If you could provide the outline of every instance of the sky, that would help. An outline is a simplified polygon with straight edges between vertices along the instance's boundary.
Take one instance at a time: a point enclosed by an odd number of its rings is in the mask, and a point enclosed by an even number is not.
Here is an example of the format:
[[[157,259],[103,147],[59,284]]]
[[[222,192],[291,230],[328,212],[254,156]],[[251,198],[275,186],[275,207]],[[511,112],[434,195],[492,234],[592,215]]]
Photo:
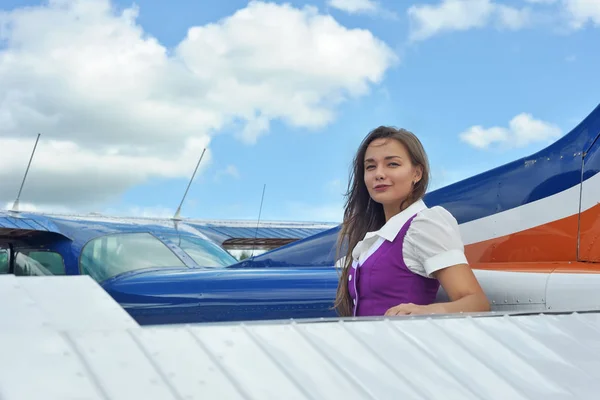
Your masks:
[[[538,151],[571,130],[600,103],[600,0],[384,0],[242,1],[172,0],[168,2],[149,0],[52,0],[48,1],[2,0],[0,4],[0,206],[10,207],[15,199],[38,132],[40,139],[20,201],[22,209],[52,212],[85,213],[95,212],[110,215],[172,217],[203,150],[207,149],[181,211],[184,217],[204,219],[248,219],[275,220],[341,222],[350,165],[358,145],[370,130],[384,124],[411,130],[421,139],[430,159],[433,190]]]

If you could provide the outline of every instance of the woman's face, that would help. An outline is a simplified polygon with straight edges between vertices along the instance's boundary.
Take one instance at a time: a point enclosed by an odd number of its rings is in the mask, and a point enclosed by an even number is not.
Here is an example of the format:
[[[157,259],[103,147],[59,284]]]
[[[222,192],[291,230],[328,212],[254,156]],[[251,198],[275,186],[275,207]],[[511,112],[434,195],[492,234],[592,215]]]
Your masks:
[[[401,204],[408,196],[412,188],[413,182],[416,183],[421,179],[421,168],[417,168],[412,165],[410,157],[404,145],[397,140],[390,138],[385,138],[381,139],[376,139],[370,143],[366,150],[364,162],[364,181],[371,198],[385,207],[393,207],[398,206],[398,211]]]

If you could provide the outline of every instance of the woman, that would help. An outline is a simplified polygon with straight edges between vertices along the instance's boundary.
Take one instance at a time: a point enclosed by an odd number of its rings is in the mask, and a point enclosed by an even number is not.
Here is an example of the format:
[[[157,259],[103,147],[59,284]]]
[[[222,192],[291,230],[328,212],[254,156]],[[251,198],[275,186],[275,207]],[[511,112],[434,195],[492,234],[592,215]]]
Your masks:
[[[348,247],[337,292],[335,306],[341,316],[430,314],[443,313],[489,311],[489,303],[467,262],[456,219],[446,210],[439,206],[428,208],[422,199],[426,192],[429,179],[429,166],[426,154],[418,138],[410,132],[382,126],[369,133],[360,146],[355,158],[348,188],[348,195],[338,248],[347,239]],[[448,295],[450,302],[434,303],[440,283]]]

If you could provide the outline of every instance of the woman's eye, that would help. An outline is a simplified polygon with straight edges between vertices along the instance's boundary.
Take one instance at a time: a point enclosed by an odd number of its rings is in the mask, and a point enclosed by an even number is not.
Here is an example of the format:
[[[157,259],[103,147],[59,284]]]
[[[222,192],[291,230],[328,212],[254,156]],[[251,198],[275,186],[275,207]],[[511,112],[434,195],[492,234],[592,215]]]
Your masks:
[[[372,165],[368,165],[370,166],[366,166],[366,170],[370,170],[374,168],[374,166]]]
[[[391,167],[396,167],[400,165],[397,163],[391,163],[387,165]]]

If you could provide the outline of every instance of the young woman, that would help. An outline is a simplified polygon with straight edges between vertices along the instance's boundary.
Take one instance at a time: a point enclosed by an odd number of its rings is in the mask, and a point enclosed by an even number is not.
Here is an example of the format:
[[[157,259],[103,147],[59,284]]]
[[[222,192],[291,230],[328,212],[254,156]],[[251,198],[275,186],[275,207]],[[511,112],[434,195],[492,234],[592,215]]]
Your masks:
[[[340,237],[339,250],[345,240],[349,247],[346,256],[340,260],[343,268],[338,287],[335,306],[341,316],[428,314],[443,313],[489,311],[489,303],[467,262],[456,219],[446,210],[439,206],[428,208],[422,199],[426,192],[429,179],[429,166],[426,154],[419,139],[409,131],[382,126],[369,133],[360,146],[355,158],[348,188],[346,207]],[[434,303],[440,284],[449,296],[450,302]]]

